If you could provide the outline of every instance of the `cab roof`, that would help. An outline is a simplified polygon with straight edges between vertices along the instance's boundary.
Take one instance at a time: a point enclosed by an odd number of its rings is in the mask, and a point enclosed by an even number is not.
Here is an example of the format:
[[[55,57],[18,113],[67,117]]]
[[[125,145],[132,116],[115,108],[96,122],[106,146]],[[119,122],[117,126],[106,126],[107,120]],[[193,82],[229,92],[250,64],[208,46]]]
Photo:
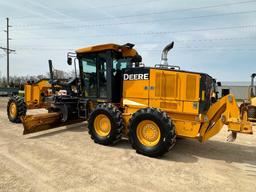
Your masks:
[[[108,44],[95,45],[93,46],[77,49],[76,52],[78,54],[82,54],[98,52],[109,50],[113,50],[122,53],[122,56],[125,57],[133,57],[139,54],[137,52],[134,48],[133,50],[134,44],[129,43],[122,45],[115,44],[111,43]]]

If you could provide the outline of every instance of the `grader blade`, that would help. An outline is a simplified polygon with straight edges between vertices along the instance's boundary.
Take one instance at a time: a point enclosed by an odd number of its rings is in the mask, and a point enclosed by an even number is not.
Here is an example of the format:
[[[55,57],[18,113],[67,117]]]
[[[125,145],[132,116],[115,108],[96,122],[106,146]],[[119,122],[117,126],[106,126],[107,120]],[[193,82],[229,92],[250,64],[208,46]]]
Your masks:
[[[27,134],[36,132],[49,129],[51,128],[51,125],[56,124],[59,122],[60,122],[60,114],[58,113],[47,113],[43,114],[29,115],[21,117],[24,129],[23,133],[24,135]]]
[[[59,113],[46,113],[44,114],[40,114],[23,116],[21,119],[23,124],[24,129],[23,133],[24,135],[38,132],[59,127],[77,123],[84,121],[84,119],[78,119],[70,120],[66,122],[61,122],[61,114]]]

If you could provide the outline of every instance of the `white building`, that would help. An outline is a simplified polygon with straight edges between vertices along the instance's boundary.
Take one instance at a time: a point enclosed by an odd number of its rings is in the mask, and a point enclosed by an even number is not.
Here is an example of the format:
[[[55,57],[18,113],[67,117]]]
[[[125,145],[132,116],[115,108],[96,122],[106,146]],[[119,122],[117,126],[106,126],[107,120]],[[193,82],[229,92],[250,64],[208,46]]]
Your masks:
[[[249,90],[250,82],[222,82],[222,86],[220,87],[218,87],[219,95],[220,96],[227,95],[225,94],[230,93],[234,95],[236,99],[240,100],[244,100],[248,99]]]

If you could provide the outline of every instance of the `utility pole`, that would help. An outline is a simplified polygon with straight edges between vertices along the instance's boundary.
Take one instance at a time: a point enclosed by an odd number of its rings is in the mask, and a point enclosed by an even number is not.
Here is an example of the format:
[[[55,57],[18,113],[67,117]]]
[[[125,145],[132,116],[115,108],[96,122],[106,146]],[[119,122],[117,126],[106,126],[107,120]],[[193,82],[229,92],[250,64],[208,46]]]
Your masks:
[[[7,46],[6,48],[2,47],[0,47],[0,49],[4,50],[6,52],[7,56],[7,84],[9,88],[9,65],[10,61],[9,56],[11,52],[15,52],[15,50],[10,49],[9,46],[9,42],[11,39],[9,37],[9,29],[11,26],[9,24],[9,18],[6,18],[7,22],[6,30],[3,31],[6,32],[7,36],[6,42],[7,40]]]
[[[9,47],[9,19],[7,16],[6,21],[7,19],[7,26],[6,27],[7,31],[6,29],[7,39],[7,85],[9,88],[9,52],[10,54]]]

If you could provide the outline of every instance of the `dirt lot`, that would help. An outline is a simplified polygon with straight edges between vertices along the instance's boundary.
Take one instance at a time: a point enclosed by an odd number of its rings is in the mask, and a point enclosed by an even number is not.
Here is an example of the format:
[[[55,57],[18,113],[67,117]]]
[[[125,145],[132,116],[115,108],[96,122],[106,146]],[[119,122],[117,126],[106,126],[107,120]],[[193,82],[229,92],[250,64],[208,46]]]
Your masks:
[[[176,145],[168,154],[161,158],[156,159],[143,156],[136,154],[127,141],[125,140],[113,147],[106,147],[94,144],[87,133],[86,124],[82,124],[50,130],[43,132],[26,136],[22,136],[22,125],[9,123],[6,114],[6,98],[0,98],[0,191],[48,191],[146,191],[144,192],[153,191],[220,191],[250,191],[255,192],[256,188],[256,135],[239,135],[235,143],[230,143],[224,142],[228,133],[224,130],[210,141],[204,144],[191,140],[178,140]]]

